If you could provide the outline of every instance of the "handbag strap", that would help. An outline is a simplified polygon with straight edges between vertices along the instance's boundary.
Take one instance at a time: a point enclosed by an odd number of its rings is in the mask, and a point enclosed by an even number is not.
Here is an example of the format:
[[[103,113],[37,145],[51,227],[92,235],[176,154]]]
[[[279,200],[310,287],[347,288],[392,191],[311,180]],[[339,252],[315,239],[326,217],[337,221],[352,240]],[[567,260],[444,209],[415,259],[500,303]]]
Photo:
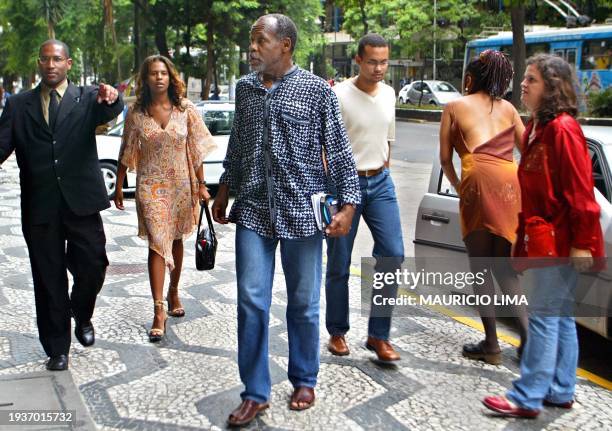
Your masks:
[[[201,203],[201,208],[198,226],[197,232],[198,236],[201,230],[201,225],[203,217],[204,211],[206,214],[207,222],[209,229],[214,237],[215,236],[216,236],[212,221],[212,220],[209,209],[206,203],[202,204]]]

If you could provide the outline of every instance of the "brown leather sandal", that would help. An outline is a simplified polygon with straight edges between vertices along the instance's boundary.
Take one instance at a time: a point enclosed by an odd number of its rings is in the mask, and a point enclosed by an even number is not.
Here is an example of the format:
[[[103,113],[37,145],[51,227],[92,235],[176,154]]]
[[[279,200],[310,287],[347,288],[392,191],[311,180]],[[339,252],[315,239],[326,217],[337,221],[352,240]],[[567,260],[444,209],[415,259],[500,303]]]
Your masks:
[[[169,286],[169,290],[166,299],[168,303],[168,315],[172,316],[173,317],[184,317],[185,315],[185,311],[183,307],[182,306],[178,307],[175,308],[172,304],[171,299],[170,301],[171,295],[172,293],[176,293],[178,299],[178,286]]]
[[[269,403],[258,403],[250,399],[246,399],[229,415],[227,422],[230,427],[238,427],[246,425],[258,416],[261,412],[265,410],[269,407]]]
[[[166,330],[167,316],[167,312],[163,324],[163,328],[158,328],[152,327],[149,333],[149,341],[153,343],[158,342],[162,340],[165,334]],[[154,300],[154,311],[160,308],[165,311],[164,304],[164,300]]]
[[[305,410],[310,408],[314,405],[315,401],[315,393],[314,388],[308,387],[296,387],[291,397],[289,408],[292,410],[299,410],[297,411]],[[304,405],[300,406],[300,403],[305,403]]]

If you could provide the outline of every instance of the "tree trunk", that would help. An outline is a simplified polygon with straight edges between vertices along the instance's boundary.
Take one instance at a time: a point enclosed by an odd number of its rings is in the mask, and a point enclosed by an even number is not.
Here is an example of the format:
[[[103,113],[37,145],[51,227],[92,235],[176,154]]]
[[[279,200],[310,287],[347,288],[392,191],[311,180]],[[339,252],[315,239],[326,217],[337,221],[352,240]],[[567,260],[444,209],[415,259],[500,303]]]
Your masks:
[[[155,21],[154,25],[155,29],[155,43],[159,53],[164,56],[170,58],[170,55],[167,40],[166,34],[167,26],[167,10],[164,10],[163,2],[156,2],[153,8],[153,16]]]
[[[49,39],[55,39],[55,33],[53,21],[49,20],[47,22],[48,31],[48,35]]]
[[[214,42],[214,36],[213,17],[209,13],[207,20],[207,70],[205,83],[202,89],[202,96],[203,100],[209,100],[210,91],[214,74],[215,61]]]
[[[516,4],[511,7],[511,17],[513,37],[513,45],[512,49],[514,73],[512,95],[512,103],[518,110],[521,105],[520,96],[521,94],[520,87],[525,69],[526,52],[526,48],[524,32],[525,16],[525,9],[524,5],[521,1],[519,4]]]
[[[118,45],[115,26],[114,22],[113,7],[113,0],[104,0],[103,4],[104,20],[106,26],[110,32],[114,50],[115,58],[117,62],[117,72],[119,81],[122,77],[121,65],[120,61]]]
[[[134,0],[134,59],[135,65],[134,70],[138,71],[142,62],[148,54],[146,34],[147,30],[147,26],[148,0]]]
[[[138,72],[142,60],[140,57],[140,20],[139,15],[140,13],[138,1],[134,1],[134,30],[133,28],[134,33],[133,37],[134,43],[134,72]]]
[[[368,26],[366,14],[365,10],[365,6],[366,0],[359,0],[359,4],[361,16],[362,23],[364,27],[364,30],[363,35],[367,34],[369,30],[369,26]]]

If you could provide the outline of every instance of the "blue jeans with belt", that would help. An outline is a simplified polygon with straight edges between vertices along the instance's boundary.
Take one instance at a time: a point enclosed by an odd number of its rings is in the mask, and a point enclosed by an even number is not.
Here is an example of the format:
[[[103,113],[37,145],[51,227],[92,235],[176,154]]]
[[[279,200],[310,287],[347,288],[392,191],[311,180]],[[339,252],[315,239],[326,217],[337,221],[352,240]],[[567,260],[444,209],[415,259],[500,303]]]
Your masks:
[[[271,389],[271,380],[268,359],[269,314],[271,305],[276,249],[280,241],[280,252],[287,290],[287,303],[286,316],[289,345],[289,354],[288,377],[294,387],[312,387],[316,385],[319,366],[319,304],[322,272],[322,233],[308,237],[296,239],[276,239],[264,237],[237,224],[236,239],[236,262],[238,293],[238,361],[240,377],[246,389],[241,394],[242,400],[251,399],[259,403],[268,401]]]
[[[541,410],[544,399],[556,403],[563,403],[573,400],[576,381],[576,374],[578,358],[578,343],[575,320],[572,313],[578,274],[572,266],[565,265],[531,269],[535,284],[529,298],[529,315],[528,337],[522,356],[520,369],[521,377],[513,382],[513,388],[507,392],[508,399],[525,409]]]
[[[351,255],[361,216],[363,217],[370,230],[374,240],[373,257],[384,258],[384,271],[391,271],[400,267],[404,257],[404,249],[399,208],[394,185],[388,169],[384,169],[381,173],[370,177],[360,176],[361,204],[357,205],[350,231],[347,236],[327,239],[326,302],[326,327],[330,335],[344,335],[349,329],[349,301],[348,282],[350,274]],[[368,335],[378,339],[388,340],[391,326],[391,310],[380,317],[370,315],[368,327]],[[391,296],[396,290],[398,286],[391,286]],[[381,270],[378,259],[376,270]]]

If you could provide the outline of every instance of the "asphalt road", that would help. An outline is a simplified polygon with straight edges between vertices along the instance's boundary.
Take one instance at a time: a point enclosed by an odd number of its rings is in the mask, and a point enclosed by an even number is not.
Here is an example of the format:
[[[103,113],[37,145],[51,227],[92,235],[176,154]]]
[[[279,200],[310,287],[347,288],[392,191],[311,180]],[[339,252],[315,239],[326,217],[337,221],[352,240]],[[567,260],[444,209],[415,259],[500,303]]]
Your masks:
[[[438,156],[439,123],[418,123],[402,121],[396,121],[396,141],[391,154],[392,159],[409,162],[424,163],[431,163],[434,157]]]

